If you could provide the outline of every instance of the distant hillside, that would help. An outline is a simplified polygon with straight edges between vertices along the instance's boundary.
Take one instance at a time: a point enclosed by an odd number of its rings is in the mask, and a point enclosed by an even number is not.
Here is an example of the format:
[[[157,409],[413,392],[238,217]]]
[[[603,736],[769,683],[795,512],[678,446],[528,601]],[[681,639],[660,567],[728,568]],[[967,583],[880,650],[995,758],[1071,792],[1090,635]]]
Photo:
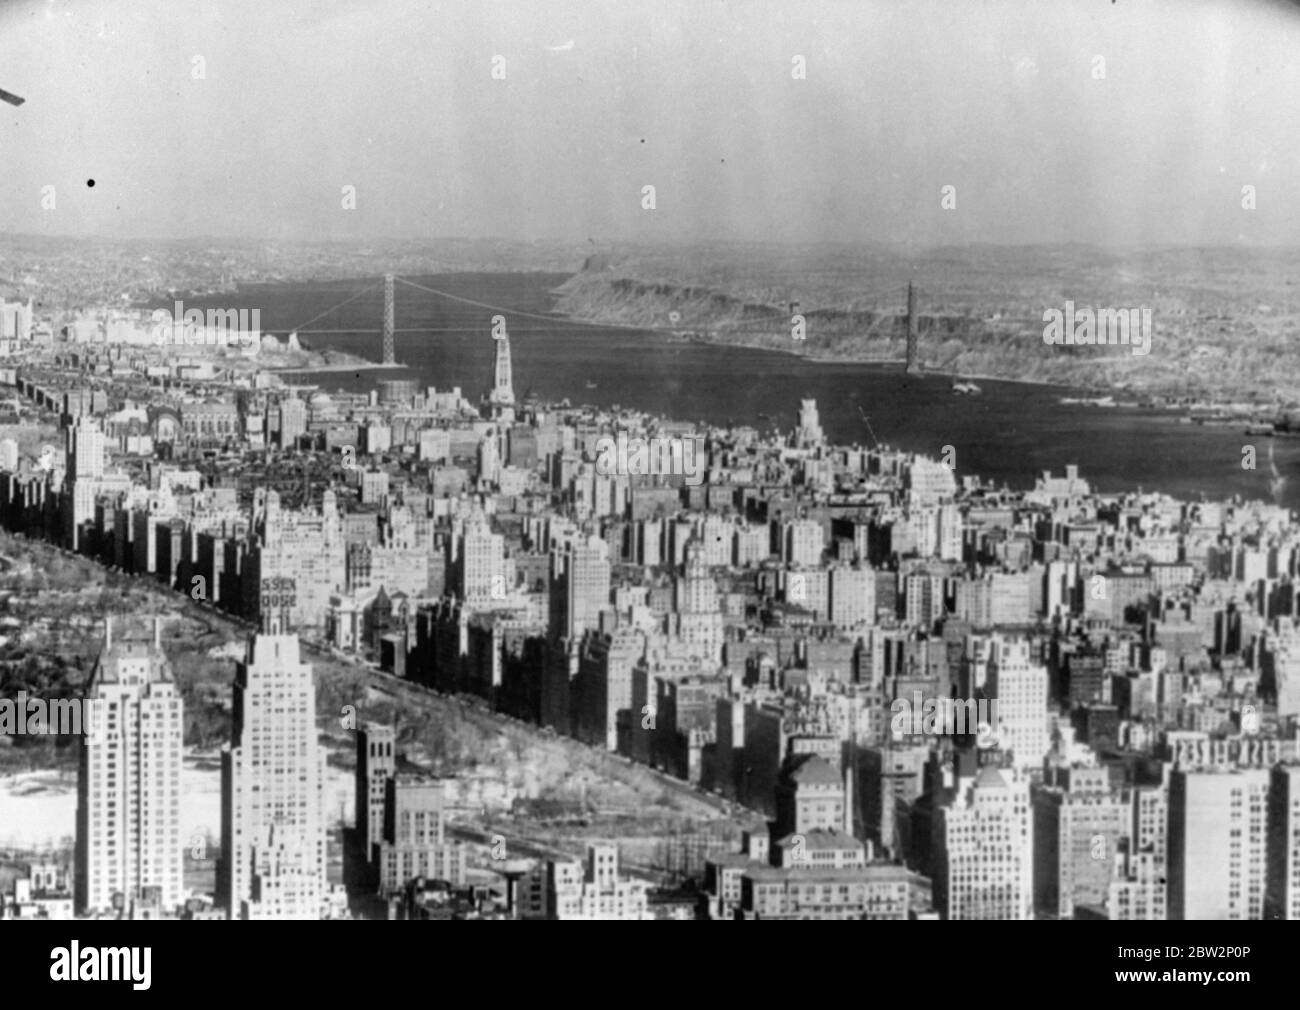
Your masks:
[[[902,360],[905,353],[904,319],[907,283],[917,284],[921,317],[920,356],[925,368],[945,372],[1180,395],[1291,400],[1300,386],[1300,361],[1289,346],[1298,322],[1294,291],[1300,276],[1300,250],[1154,250],[1120,255],[1081,247],[1006,248],[982,247],[915,253],[846,247],[713,246],[687,250],[639,249],[596,259],[558,289],[557,309],[578,319],[685,332],[713,342],[780,349],[828,360]],[[1149,308],[1154,323],[1150,354],[1137,357],[1126,347],[1061,347],[1043,343],[1044,309],[1063,310],[1068,299],[1081,308]],[[790,332],[794,304],[806,320],[806,340],[796,341]]]

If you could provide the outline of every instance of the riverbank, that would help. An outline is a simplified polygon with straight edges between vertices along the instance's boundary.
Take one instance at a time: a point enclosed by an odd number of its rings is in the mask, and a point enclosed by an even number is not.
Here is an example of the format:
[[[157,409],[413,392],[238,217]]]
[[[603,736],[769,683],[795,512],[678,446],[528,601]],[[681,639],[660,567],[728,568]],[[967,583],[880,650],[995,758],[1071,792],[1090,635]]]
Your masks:
[[[276,367],[265,370],[273,373],[314,374],[344,373],[366,371],[384,371],[410,369],[404,363],[375,363],[362,358],[353,362],[291,367]]]
[[[552,289],[555,309],[586,325],[631,326],[688,334],[688,342],[779,351],[818,364],[850,366],[901,363],[906,353],[905,295],[910,284],[921,290],[918,360],[939,375],[1092,390],[1182,401],[1292,403],[1300,386],[1300,364],[1290,352],[1290,334],[1300,321],[1300,310],[1275,308],[1277,286],[1296,257],[1216,250],[1216,260],[1155,252],[1137,256],[1122,276],[1082,250],[1045,258],[1034,251],[1010,249],[979,254],[949,251],[934,259],[849,249],[797,258],[765,256],[760,251],[720,250],[710,257],[641,252],[578,274]],[[1048,346],[1041,340],[1044,310],[1069,303],[1100,310],[1107,306],[1140,306],[1153,319],[1147,355],[1126,354],[1124,346]],[[804,341],[792,339],[789,322],[797,312],[805,321]],[[1238,275],[1258,279],[1226,290],[1215,278]]]
[[[666,345],[696,345],[754,350],[791,356],[809,364],[865,367],[896,368],[902,373],[906,359],[890,356],[831,355],[810,352],[798,346],[780,347],[757,341],[723,339],[694,334],[690,339],[664,339]],[[1064,380],[1019,377],[997,374],[921,367],[914,376],[948,379],[952,381],[979,381],[1009,383],[1055,391],[1063,390],[1098,393],[1137,392],[1126,388],[1101,385],[1092,386]],[[663,334],[660,330],[561,314],[557,319],[584,326],[612,327],[633,332]],[[1163,395],[1143,390],[1142,396],[1158,396]]]

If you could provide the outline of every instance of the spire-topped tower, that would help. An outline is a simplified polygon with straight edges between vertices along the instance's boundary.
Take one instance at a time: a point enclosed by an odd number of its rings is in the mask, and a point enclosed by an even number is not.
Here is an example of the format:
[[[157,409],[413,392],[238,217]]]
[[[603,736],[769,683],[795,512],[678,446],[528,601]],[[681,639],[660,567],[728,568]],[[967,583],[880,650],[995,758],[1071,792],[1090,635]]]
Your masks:
[[[493,386],[488,396],[488,405],[492,417],[507,422],[513,421],[514,417],[515,394],[513,388],[512,362],[509,338],[506,329],[504,317],[494,317],[492,336],[497,343]]]

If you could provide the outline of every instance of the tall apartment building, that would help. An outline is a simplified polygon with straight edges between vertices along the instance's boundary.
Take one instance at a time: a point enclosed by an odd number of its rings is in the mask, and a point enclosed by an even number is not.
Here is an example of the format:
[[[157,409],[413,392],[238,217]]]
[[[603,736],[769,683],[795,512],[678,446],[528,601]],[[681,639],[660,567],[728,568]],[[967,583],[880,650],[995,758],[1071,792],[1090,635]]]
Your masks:
[[[1168,847],[1168,787],[1163,785],[1158,787],[1148,786],[1136,786],[1133,791],[1133,822],[1132,835],[1134,852],[1151,852],[1163,877],[1167,871]]]
[[[70,477],[94,480],[104,477],[104,435],[97,421],[90,417],[82,417],[67,432],[67,472]]]
[[[1169,863],[1169,918],[1175,920],[1238,920],[1263,918],[1264,906],[1269,778],[1269,770],[1189,771],[1178,769],[1170,776],[1168,857]]]
[[[945,504],[938,508],[938,533],[937,552],[941,560],[950,561],[961,561],[963,554],[963,533],[964,527],[961,509],[956,504]]]
[[[16,301],[7,303],[0,297],[0,339],[11,339],[24,342],[31,340],[33,322],[33,305],[31,295],[26,302]]]
[[[629,627],[618,627],[607,633],[591,632],[584,636],[579,663],[579,675],[581,679],[580,706],[575,732],[578,738],[590,744],[603,747],[612,752],[618,749],[618,713],[632,706],[633,672],[646,653],[645,633]],[[641,721],[642,713],[636,711],[636,723]]]
[[[465,884],[467,873],[467,849],[459,842],[448,842],[445,836],[446,781],[419,775],[399,774],[387,779],[383,839],[380,845],[380,890],[387,895],[398,893],[413,880],[421,878],[445,881],[456,887]]]
[[[153,642],[113,641],[111,623],[107,624],[104,647],[91,674],[86,699],[99,708],[95,732],[83,735],[78,776],[75,899],[80,912],[113,908],[116,895],[122,903],[153,897],[164,909],[181,904],[183,843],[180,834],[180,781],[183,727],[183,704],[155,624]]]
[[[1047,782],[1032,789],[1034,820],[1034,879],[1035,905],[1039,914],[1054,918],[1072,918],[1077,905],[1104,904],[1115,868],[1114,856],[1129,839],[1132,826],[1132,800],[1127,792],[1112,792],[1106,768],[1049,768]]]
[[[732,545],[732,564],[738,567],[756,565],[771,556],[770,531],[763,525],[745,525],[735,527]],[[644,564],[651,564],[645,560]]]
[[[386,504],[389,493],[389,475],[387,471],[376,469],[368,469],[360,472],[359,479],[360,502],[365,505],[381,505]]]
[[[733,533],[736,528],[730,520],[714,513],[706,513],[696,525],[696,535],[702,546],[704,562],[707,566],[726,566],[732,564],[733,548]]]
[[[899,816],[922,794],[924,768],[929,756],[929,746],[902,747],[891,743],[861,750],[864,814],[867,835],[886,856],[894,857],[903,851],[901,829],[906,818]]]
[[[1026,624],[1032,621],[1034,617],[1031,601],[1030,575],[1026,572],[994,573],[989,577],[989,609],[990,623],[995,626]]]
[[[513,577],[508,578],[503,535],[492,532],[486,515],[477,510],[466,522],[460,535],[456,540],[455,590],[464,601],[472,606],[489,604],[493,601],[500,601],[513,586]]]
[[[280,401],[276,409],[278,421],[278,445],[283,448],[293,446],[299,436],[307,432],[308,408],[306,402],[293,395]]]
[[[994,636],[990,645],[987,678],[988,696],[997,701],[998,733],[1001,749],[1013,751],[1015,766],[1020,769],[1039,767],[1050,747],[1047,724],[1048,674],[1044,666],[1030,662],[1029,640]]]
[[[938,555],[940,538],[939,524],[940,516],[939,509],[932,507],[914,507],[905,510],[904,524],[909,531],[908,537],[914,553],[922,557],[933,557]]]
[[[687,543],[684,573],[675,580],[675,613],[672,627],[679,641],[692,649],[694,654],[711,661],[720,661],[723,642],[723,620],[715,581],[711,576],[705,560],[703,546],[697,539]]]
[[[1076,562],[1053,560],[1047,564],[1044,579],[1044,616],[1049,618],[1077,611],[1078,566]]]
[[[1300,919],[1300,764],[1279,764],[1272,768],[1269,795],[1266,852],[1267,863],[1264,917],[1268,919]]]
[[[783,597],[785,601],[813,615],[819,620],[825,620],[829,613],[829,571],[821,568],[791,570],[783,573]]]
[[[867,566],[846,567],[837,565],[829,570],[829,619],[840,629],[850,629],[874,623],[876,606],[876,572]]]
[[[245,567],[244,609],[247,616],[259,617],[268,609],[280,609],[285,593],[291,599],[286,629],[303,626],[323,629],[330,610],[330,597],[343,591],[346,583],[346,545],[335,493],[329,490],[324,493],[320,512],[282,510],[278,493],[271,489],[255,503],[253,537]]]
[[[610,568],[607,545],[599,537],[591,536],[568,543],[552,552],[550,592],[551,623],[550,629],[553,636],[571,641],[579,639],[584,630],[599,628],[599,613],[610,605]]]
[[[1031,919],[1033,902],[1032,883],[1033,832],[1028,784],[1008,770],[1002,772],[990,765],[982,768],[972,780],[962,780],[952,804],[939,808],[935,835],[936,869],[934,876],[935,906],[946,919]]]
[[[363,844],[367,861],[374,863],[377,859],[377,846],[383,840],[387,784],[396,772],[395,740],[397,735],[393,726],[368,724],[357,731],[356,799],[355,822],[359,844]]]
[[[783,522],[779,528],[780,536],[780,556],[782,561],[792,565],[815,567],[819,566],[825,543],[825,531],[821,523],[811,519],[796,519]]]
[[[300,661],[298,636],[280,632],[281,622],[268,620],[270,630],[252,635],[245,660],[237,665],[234,692],[232,744],[222,754],[222,860],[218,875],[218,897],[233,919],[320,919],[326,895],[324,784],[325,750],[317,743],[315,693],[311,665]]]
[[[906,576],[903,581],[905,616],[908,623],[924,629],[929,629],[946,613],[944,598],[944,577],[937,575],[933,575],[923,572],[916,572]]]
[[[95,518],[95,500],[104,479],[105,436],[98,422],[93,417],[82,416],[66,431],[66,455],[67,463],[64,485],[67,496],[64,537],[67,545],[74,550],[81,549],[80,537],[83,524]]]
[[[956,494],[956,482],[954,470],[944,462],[914,456],[906,468],[904,481],[909,505],[922,506],[937,505]]]
[[[1270,631],[1265,637],[1260,655],[1264,687],[1276,697],[1277,714],[1279,718],[1300,714],[1300,637],[1287,626],[1281,635]]]

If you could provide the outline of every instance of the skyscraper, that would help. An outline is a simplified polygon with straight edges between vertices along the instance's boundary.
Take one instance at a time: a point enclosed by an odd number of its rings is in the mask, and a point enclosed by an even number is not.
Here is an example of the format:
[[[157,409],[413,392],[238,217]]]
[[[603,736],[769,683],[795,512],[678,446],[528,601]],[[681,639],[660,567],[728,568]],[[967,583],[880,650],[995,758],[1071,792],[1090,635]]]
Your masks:
[[[68,475],[73,478],[101,479],[104,475],[104,434],[96,420],[89,417],[82,417],[67,431]]]
[[[388,780],[396,773],[395,743],[396,735],[394,727],[369,723],[358,731],[357,740],[356,801],[355,820],[359,845],[363,845],[367,861],[374,862],[377,858],[376,846],[383,840],[385,801]]]
[[[455,563],[456,587],[462,599],[472,605],[482,605],[501,600],[513,586],[513,574],[507,576],[504,536],[493,532],[485,514],[477,508],[466,521],[454,545],[457,552]]]
[[[324,810],[324,749],[317,743],[312,665],[300,661],[297,635],[280,633],[278,620],[265,623],[271,629],[251,636],[245,661],[236,665],[232,743],[222,754],[222,860],[217,880],[218,896],[234,919],[320,919],[326,892]]]
[[[580,638],[584,630],[598,628],[600,611],[610,606],[610,567],[607,544],[597,536],[591,536],[577,539],[552,552],[550,594],[552,620],[551,629],[553,635],[572,641]]]
[[[696,539],[687,544],[684,574],[676,579],[676,608],[675,623],[677,635],[682,642],[697,649],[697,655],[712,661],[720,660],[723,641],[723,620],[719,604],[716,584],[704,560],[703,545]]]
[[[997,700],[998,732],[1001,748],[1013,751],[1015,767],[1023,769],[1040,765],[1050,746],[1047,729],[1048,676],[1044,666],[1030,662],[1029,643],[1026,639],[1009,639],[994,635],[992,640],[988,673],[989,695]]]
[[[74,551],[80,548],[82,524],[93,519],[95,512],[95,499],[104,478],[104,434],[97,421],[90,417],[82,417],[66,431],[67,466],[64,481],[66,497],[65,526],[65,541]]]
[[[307,403],[291,394],[280,401],[276,409],[278,413],[278,444],[281,448],[294,446],[298,437],[307,432]]]
[[[1272,768],[1269,798],[1267,836],[1267,874],[1264,917],[1270,919],[1300,919],[1300,764],[1279,765]]]
[[[1222,771],[1190,771],[1178,769],[1170,776],[1168,857],[1169,869],[1168,911],[1170,920],[1238,920],[1263,918],[1264,901],[1267,803],[1270,772],[1266,769]]]
[[[156,621],[153,642],[113,641],[111,623],[106,625],[105,644],[90,678],[87,700],[102,707],[94,733],[87,733],[82,742],[78,785],[75,892],[77,908],[85,912],[113,908],[115,894],[125,902],[144,897],[149,888],[165,909],[179,904],[182,897],[182,840],[180,836],[180,784],[183,707],[167,657],[162,650]]]
[[[1112,790],[1106,768],[1049,768],[1045,784],[1033,787],[1035,906],[1050,918],[1074,918],[1076,905],[1106,904],[1115,869],[1115,855],[1124,841],[1131,844],[1132,798],[1128,792]]]
[[[1033,831],[1027,782],[1016,778],[1010,770],[1000,771],[989,764],[980,770],[973,781],[969,780],[959,789],[954,804],[939,809],[938,864],[934,880],[935,903],[947,919],[1007,919],[1026,920],[1032,918],[1032,853]]]

